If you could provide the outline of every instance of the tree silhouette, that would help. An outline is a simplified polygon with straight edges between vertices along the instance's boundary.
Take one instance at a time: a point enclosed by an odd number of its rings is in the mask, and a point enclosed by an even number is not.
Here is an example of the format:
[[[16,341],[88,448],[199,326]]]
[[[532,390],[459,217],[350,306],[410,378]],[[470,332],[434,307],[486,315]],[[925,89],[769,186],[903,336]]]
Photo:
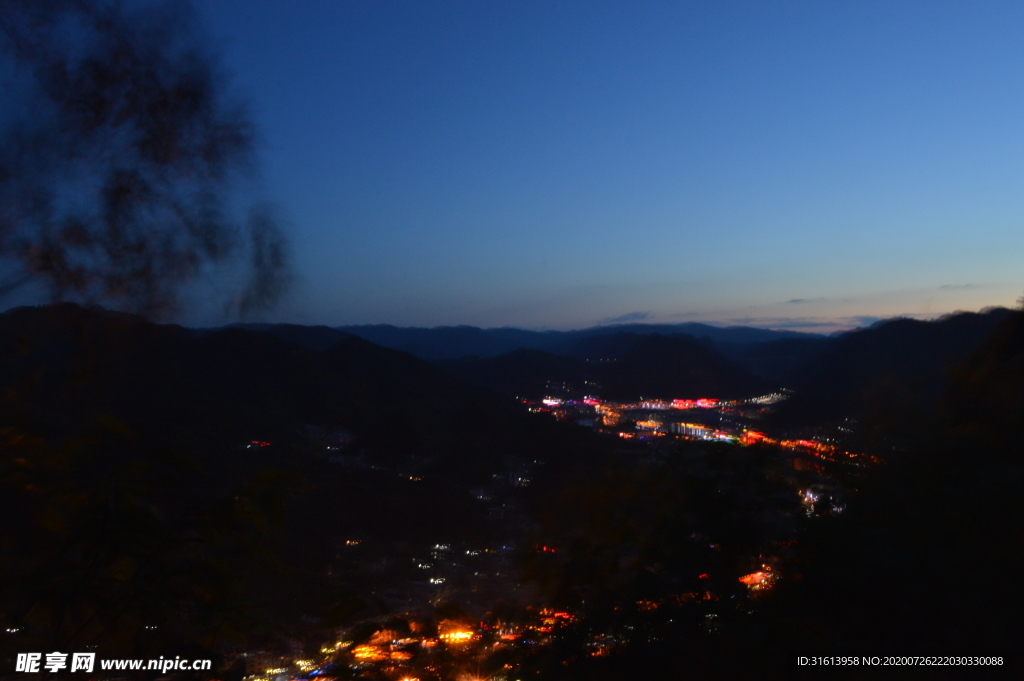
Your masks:
[[[0,301],[11,292],[42,287],[51,299],[104,304],[152,317],[167,316],[189,299],[189,286],[229,281],[224,303],[236,313],[267,305],[279,297],[288,279],[285,242],[270,207],[252,203],[246,188],[254,183],[254,130],[244,108],[228,96],[227,82],[201,38],[189,6],[178,3],[133,12],[114,0],[6,0],[0,4],[0,78],[4,107],[0,108]],[[107,364],[98,349],[116,347],[119,330],[138,327],[138,318],[112,314],[95,344],[87,323],[70,323],[62,340],[42,351],[56,381],[48,392],[57,402],[33,400],[35,380],[15,368],[40,347],[18,331],[4,339],[5,400],[16,406],[0,416],[0,505],[14,513],[0,533],[0,545],[11,558],[1,568],[0,616],[22,640],[5,642],[2,656],[14,645],[69,647],[86,644],[129,653],[167,652],[176,645],[209,650],[240,632],[256,630],[247,588],[274,568],[266,514],[280,485],[260,471],[225,477],[216,437],[193,437],[186,423],[166,427],[175,442],[125,424],[125,389],[112,389],[118,407],[88,409],[102,399],[104,381],[120,364]],[[203,494],[187,491],[206,484]]]
[[[0,261],[7,272],[0,279],[0,296],[34,283],[43,285],[52,299],[104,304],[159,317],[181,307],[183,286],[219,274],[236,282],[225,304],[238,313],[267,305],[278,299],[288,280],[285,242],[271,209],[257,205],[243,220],[232,217],[247,200],[244,189],[253,179],[254,128],[243,106],[229,97],[227,83],[213,54],[203,46],[192,11],[181,2],[130,12],[119,2],[104,0],[14,0],[0,5],[0,55],[6,62],[8,110],[0,116]]]

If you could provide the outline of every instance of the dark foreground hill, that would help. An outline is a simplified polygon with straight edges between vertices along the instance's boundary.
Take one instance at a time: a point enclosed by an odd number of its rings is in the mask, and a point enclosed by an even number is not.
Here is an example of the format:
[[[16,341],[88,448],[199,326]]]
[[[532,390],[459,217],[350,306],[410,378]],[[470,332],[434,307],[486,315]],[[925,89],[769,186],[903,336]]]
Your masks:
[[[887,420],[891,429],[899,429],[899,423],[933,411],[950,385],[953,369],[968,357],[1012,313],[1004,307],[976,313],[958,313],[932,321],[921,321],[903,318],[884,321],[869,328],[844,333],[808,350],[804,360],[794,364],[787,373],[785,386],[795,390],[794,397],[782,405],[775,422],[783,427],[816,425],[845,418],[870,419],[878,425]],[[773,346],[791,344],[791,340],[760,347],[761,353],[770,354]]]
[[[77,649],[87,644],[138,656],[170,655],[190,644],[208,649],[245,638],[253,646],[286,622],[291,636],[304,626],[323,626],[337,618],[386,607],[372,595],[386,575],[396,547],[486,537],[494,533],[471,489],[537,459],[557,466],[592,457],[592,443],[587,434],[521,411],[511,400],[465,384],[412,357],[348,335],[320,352],[267,333],[234,328],[201,332],[73,305],[15,309],[0,316],[0,510],[4,518],[0,541],[7,559],[0,568],[0,624],[20,632],[6,643],[24,649]],[[360,540],[359,551],[338,549],[353,537]]]
[[[902,411],[900,447],[893,449],[882,439],[873,443],[886,453],[886,465],[863,484],[846,517],[831,527],[810,528],[801,541],[805,558],[788,581],[785,597],[773,604],[773,616],[788,627],[790,637],[812,647],[846,653],[899,649],[937,655],[948,649],[990,651],[987,656],[1001,656],[998,665],[985,670],[948,669],[923,673],[919,678],[1019,678],[1024,662],[1016,652],[1024,635],[1020,614],[1024,601],[1018,582],[1024,568],[1024,455],[1019,436],[1024,419],[1024,312],[1002,310],[984,315],[962,315],[925,327],[901,324],[877,331],[906,338],[925,333],[934,343],[932,361],[944,351],[961,347],[941,334],[968,339],[979,328],[995,321],[995,328],[941,379],[947,386],[931,408]],[[883,413],[866,415],[864,425],[879,437],[891,432],[887,418],[880,427],[871,423]]]
[[[24,308],[0,315],[0,377],[4,424],[44,434],[53,442],[100,421],[115,423],[140,437],[203,438],[215,446],[236,446],[256,439],[283,446],[300,443],[307,426],[330,432],[345,430],[358,446],[381,458],[415,456],[438,465],[473,466],[480,456],[455,442],[478,439],[489,433],[515,430],[528,420],[505,399],[464,383],[407,354],[383,348],[346,333],[320,352],[266,332],[232,328],[199,332],[172,325],[155,325],[134,317],[67,305],[44,308]]]
[[[526,567],[540,592],[580,617],[549,645],[534,641],[491,655],[496,675],[513,663],[537,678],[588,679],[777,676],[816,678],[818,670],[797,668],[796,655],[1011,655],[1021,641],[1019,576],[1024,570],[1020,488],[1024,480],[1019,434],[1024,391],[1024,313],[1003,311],[993,331],[938,380],[940,397],[902,415],[902,446],[892,447],[878,410],[865,412],[862,423],[885,465],[816,472],[775,447],[660,441],[648,448],[631,440],[611,454],[581,431],[521,412],[510,400],[467,384],[418,359],[353,338],[313,329],[314,347],[301,326],[273,333],[238,328],[200,332],[76,306],[55,306],[0,314],[0,629],[0,658],[31,650],[100,650],[110,657],[209,656],[216,649],[264,650],[287,639],[320,643],[335,625],[393,622],[423,603],[442,618],[459,611],[448,585],[428,584],[413,557],[433,546],[495,546],[494,574]],[[925,325],[884,325],[855,336],[842,358],[870,357],[833,386],[848,386],[876,367],[927,372],[961,345],[935,339],[962,323],[967,341],[993,316],[977,315]],[[592,341],[576,350],[583,359],[524,353],[510,364],[542,372],[580,366],[615,349],[622,364],[631,356],[686,355],[678,339],[628,337]],[[845,503],[819,516],[804,512],[807,484],[849,485]],[[764,595],[752,594],[738,577],[773,563],[777,583]],[[477,597],[491,609],[515,612],[516,584],[501,581],[502,588]],[[515,559],[502,545],[505,535],[527,548]],[[543,509],[527,523],[516,506]],[[532,465],[537,486],[518,487]],[[393,587],[413,583],[418,601]],[[587,655],[597,640],[608,654]]]

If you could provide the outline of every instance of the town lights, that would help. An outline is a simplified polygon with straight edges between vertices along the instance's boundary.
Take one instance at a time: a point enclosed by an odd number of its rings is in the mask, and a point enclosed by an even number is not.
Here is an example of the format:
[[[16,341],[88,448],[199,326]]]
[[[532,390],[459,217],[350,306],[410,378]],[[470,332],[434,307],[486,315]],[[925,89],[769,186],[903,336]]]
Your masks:
[[[473,639],[474,633],[470,631],[462,630],[455,630],[440,635],[439,638],[440,638],[447,643],[454,644],[465,643]]]

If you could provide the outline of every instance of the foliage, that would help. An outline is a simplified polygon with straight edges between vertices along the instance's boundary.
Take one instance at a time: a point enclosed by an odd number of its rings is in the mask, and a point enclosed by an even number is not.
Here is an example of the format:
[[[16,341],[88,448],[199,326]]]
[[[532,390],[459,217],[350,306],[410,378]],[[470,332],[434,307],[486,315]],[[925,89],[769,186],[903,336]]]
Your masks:
[[[0,295],[33,284],[45,286],[50,298],[104,303],[151,315],[168,314],[181,304],[181,286],[211,275],[217,265],[234,264],[228,276],[244,278],[228,305],[241,313],[278,299],[288,281],[285,242],[270,208],[254,206],[242,225],[231,217],[241,203],[242,180],[252,179],[254,127],[243,106],[228,97],[226,80],[198,34],[194,18],[186,5],[176,4],[130,12],[119,3],[100,0],[46,0],[39,2],[5,2],[0,8],[0,55],[8,61],[12,107],[5,114],[0,142],[0,259],[11,272],[0,283]]]

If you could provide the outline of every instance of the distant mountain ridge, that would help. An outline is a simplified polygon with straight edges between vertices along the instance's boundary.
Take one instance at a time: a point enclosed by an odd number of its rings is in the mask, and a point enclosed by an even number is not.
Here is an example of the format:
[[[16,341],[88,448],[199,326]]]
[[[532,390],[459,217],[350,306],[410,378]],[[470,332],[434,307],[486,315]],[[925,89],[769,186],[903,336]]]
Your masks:
[[[823,338],[820,334],[763,329],[739,326],[721,327],[695,322],[676,324],[627,324],[591,327],[586,329],[569,331],[532,331],[508,327],[484,329],[470,326],[444,326],[431,328],[378,325],[340,326],[334,330],[358,336],[382,346],[404,351],[425,359],[435,360],[456,359],[467,357],[494,357],[519,349],[538,350],[555,354],[563,354],[587,338],[622,333],[638,335],[688,336],[713,342],[744,345],[775,340],[797,338]]]
[[[885,319],[867,328],[831,335],[690,323],[676,324],[626,324],[571,331],[533,331],[511,328],[484,329],[467,326],[426,328],[383,326],[306,327],[282,324],[247,324],[242,326],[320,351],[345,338],[356,337],[433,362],[439,368],[469,382],[516,395],[539,396],[549,383],[562,383],[609,398],[727,396],[738,397],[761,390],[792,388],[797,395],[780,414],[780,423],[820,422],[863,413],[879,394],[887,394],[889,401],[934,403],[946,384],[947,372],[981,342],[1010,311],[1000,307],[977,312],[956,313],[929,322],[901,318]]]
[[[519,396],[536,398],[544,394],[586,393],[618,401],[632,401],[642,398],[696,398],[706,396],[734,398],[751,397],[772,390],[774,384],[756,376],[720,354],[713,348],[688,336],[642,335],[619,332],[608,335],[584,338],[560,355],[537,350],[520,349],[495,357],[435,361],[437,366],[467,381]]]

